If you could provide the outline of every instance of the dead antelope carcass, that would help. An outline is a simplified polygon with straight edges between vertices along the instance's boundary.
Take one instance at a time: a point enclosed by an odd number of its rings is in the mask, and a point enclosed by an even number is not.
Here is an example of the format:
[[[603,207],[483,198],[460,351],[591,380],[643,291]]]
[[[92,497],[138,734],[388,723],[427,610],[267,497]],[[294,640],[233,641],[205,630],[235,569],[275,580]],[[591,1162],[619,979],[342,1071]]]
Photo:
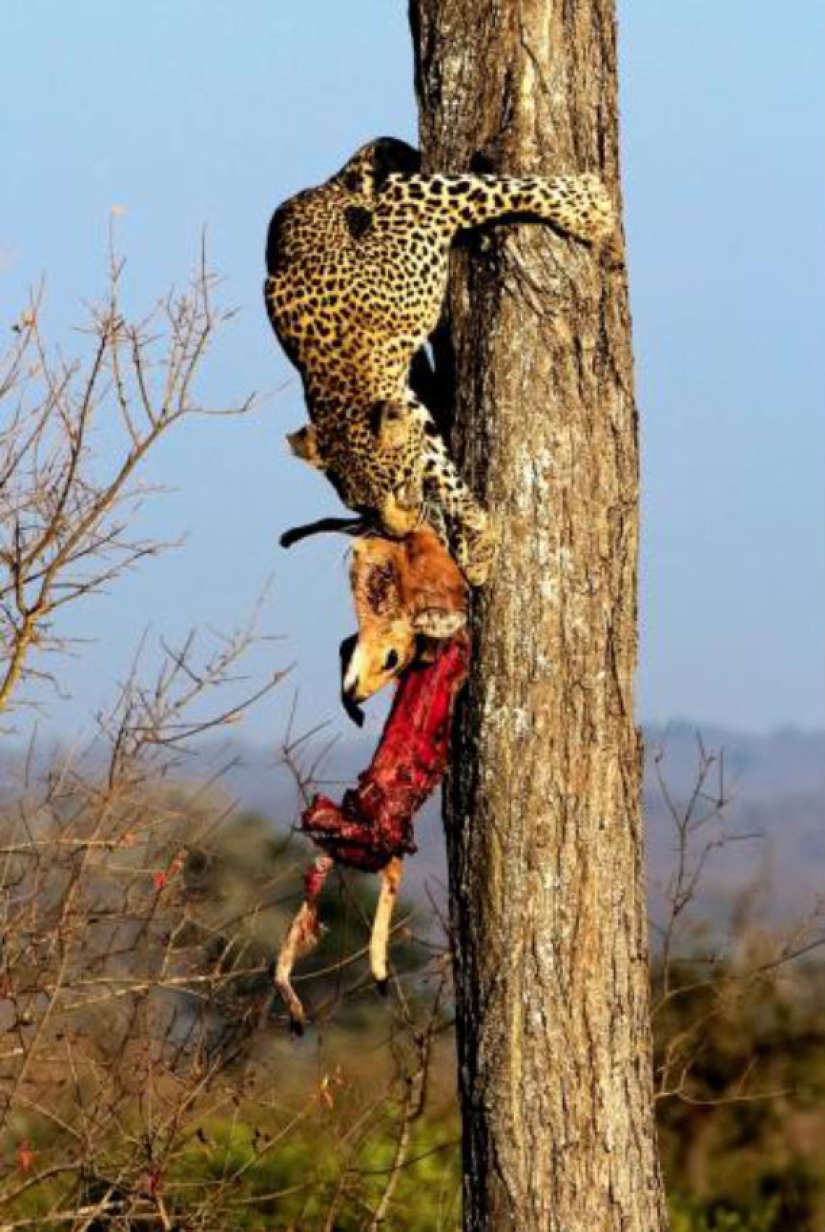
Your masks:
[[[358,786],[347,791],[340,805],[319,794],[302,815],[301,828],[323,851],[306,873],[304,901],[289,930],[275,967],[275,983],[288,1008],[292,1030],[301,1033],[305,1013],[290,981],[295,959],[311,951],[319,935],[317,896],[334,862],[381,875],[382,881],[370,947],[371,968],[380,988],[387,980],[387,949],[392,912],[401,877],[403,855],[414,852],[413,817],[440,781],[446,767],[455,700],[465,680],[469,664],[469,638],[464,630],[436,644],[429,661],[410,665],[399,679],[396,695],[371,764],[359,777]]]

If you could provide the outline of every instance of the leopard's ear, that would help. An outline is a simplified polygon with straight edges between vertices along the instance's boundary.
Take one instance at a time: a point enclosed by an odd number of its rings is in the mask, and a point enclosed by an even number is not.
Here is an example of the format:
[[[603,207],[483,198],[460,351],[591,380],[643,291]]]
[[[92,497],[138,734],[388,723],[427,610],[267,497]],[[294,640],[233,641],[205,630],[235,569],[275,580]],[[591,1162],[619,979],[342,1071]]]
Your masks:
[[[394,138],[383,137],[377,139],[373,145],[373,192],[378,193],[384,185],[389,175],[396,173],[411,175],[421,171],[421,157],[418,150],[404,142]]]
[[[429,607],[416,614],[411,622],[416,632],[433,639],[442,640],[450,638],[467,625],[467,617],[465,611],[436,607]]]
[[[312,425],[306,425],[300,429],[286,435],[287,442],[293,454],[317,469],[324,470],[325,466],[318,445],[315,429]]]

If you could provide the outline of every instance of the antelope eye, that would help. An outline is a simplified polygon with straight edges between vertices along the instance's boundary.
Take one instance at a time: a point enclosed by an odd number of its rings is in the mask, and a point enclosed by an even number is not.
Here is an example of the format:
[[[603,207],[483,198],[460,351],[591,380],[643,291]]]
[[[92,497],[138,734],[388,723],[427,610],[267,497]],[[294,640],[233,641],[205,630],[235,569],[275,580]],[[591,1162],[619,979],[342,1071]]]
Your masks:
[[[388,652],[384,662],[384,671],[393,671],[398,665],[400,660],[397,652],[393,649]]]

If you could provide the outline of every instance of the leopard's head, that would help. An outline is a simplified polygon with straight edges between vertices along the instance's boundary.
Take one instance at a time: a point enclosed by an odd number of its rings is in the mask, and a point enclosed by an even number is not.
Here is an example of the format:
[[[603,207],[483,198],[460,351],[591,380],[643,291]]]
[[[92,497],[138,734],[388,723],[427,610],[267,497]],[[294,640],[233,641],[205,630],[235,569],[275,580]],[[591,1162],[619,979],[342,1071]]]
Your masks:
[[[420,171],[420,156],[417,150],[402,141],[388,137],[381,137],[360,148],[332,179],[341,184],[349,194],[359,199],[370,199],[378,193],[389,175],[396,173],[407,175]]]
[[[385,401],[337,415],[306,428],[288,438],[294,452],[321,470],[334,486],[344,504],[354,510],[369,515],[386,534],[395,537],[407,535],[421,523],[424,515],[424,428],[402,403]]]

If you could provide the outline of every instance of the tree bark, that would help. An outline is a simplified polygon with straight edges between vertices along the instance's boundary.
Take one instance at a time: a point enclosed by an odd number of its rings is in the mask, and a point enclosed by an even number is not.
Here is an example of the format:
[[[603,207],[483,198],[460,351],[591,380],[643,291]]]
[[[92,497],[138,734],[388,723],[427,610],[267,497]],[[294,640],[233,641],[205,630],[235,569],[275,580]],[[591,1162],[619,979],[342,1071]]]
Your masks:
[[[499,547],[494,573],[474,602],[474,666],[457,722],[446,810],[463,1128],[465,1227],[469,1232],[655,1232],[667,1224],[654,1127],[640,796],[640,740],[634,725],[633,688],[637,641],[638,448],[626,275],[616,251],[597,253],[542,226],[512,226],[475,238],[456,257],[447,312],[454,400],[453,450],[465,474],[497,520]],[[522,173],[599,172],[619,200],[616,30],[613,0],[411,0],[422,149],[428,170]]]

